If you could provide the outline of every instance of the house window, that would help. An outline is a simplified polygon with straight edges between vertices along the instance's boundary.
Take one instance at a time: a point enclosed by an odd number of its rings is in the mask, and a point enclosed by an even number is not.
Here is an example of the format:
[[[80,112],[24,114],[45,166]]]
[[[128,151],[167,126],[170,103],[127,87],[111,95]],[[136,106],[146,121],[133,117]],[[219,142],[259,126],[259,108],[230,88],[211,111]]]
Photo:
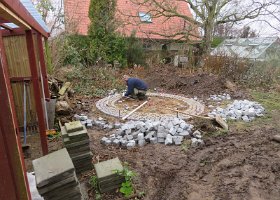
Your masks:
[[[139,12],[139,15],[141,22],[152,23],[152,21],[151,14],[149,13],[143,12]]]

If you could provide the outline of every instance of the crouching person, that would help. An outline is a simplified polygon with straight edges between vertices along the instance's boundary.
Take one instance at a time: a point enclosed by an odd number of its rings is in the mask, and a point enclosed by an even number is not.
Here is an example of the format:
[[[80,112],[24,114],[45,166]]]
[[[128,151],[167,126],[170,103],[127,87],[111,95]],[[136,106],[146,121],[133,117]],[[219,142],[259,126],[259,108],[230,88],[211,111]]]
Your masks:
[[[137,78],[133,78],[126,75],[124,75],[123,78],[127,85],[127,90],[124,96],[134,98],[132,99],[145,100],[147,99],[146,93],[148,89],[148,87],[146,83],[142,80]]]

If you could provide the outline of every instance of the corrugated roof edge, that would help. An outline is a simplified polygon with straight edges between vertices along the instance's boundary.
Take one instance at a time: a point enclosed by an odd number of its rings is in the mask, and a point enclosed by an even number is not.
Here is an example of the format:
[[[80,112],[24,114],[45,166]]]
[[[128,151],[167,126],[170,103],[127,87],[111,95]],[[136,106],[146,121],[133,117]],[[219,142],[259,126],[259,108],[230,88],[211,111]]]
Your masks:
[[[27,9],[20,0],[1,0],[2,3],[9,9],[14,13],[21,19],[29,25],[35,30],[42,34],[45,37],[49,37],[49,32],[44,23],[41,23],[41,25]],[[37,13],[39,12],[34,8]],[[45,27],[43,27],[44,25]]]
[[[20,1],[30,14],[39,24],[45,31],[49,33],[49,30],[47,26],[43,20],[42,17],[34,6],[32,2],[29,0],[20,0]]]

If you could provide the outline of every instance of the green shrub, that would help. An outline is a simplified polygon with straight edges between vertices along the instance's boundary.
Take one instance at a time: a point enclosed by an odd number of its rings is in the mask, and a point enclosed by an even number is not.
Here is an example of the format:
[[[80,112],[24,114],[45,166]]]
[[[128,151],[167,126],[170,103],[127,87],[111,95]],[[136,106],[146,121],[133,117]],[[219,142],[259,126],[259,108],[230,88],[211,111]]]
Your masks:
[[[129,66],[133,66],[135,64],[139,65],[146,66],[145,57],[145,53],[144,51],[142,42],[138,39],[135,36],[136,33],[134,31],[128,39],[127,37],[127,62]]]

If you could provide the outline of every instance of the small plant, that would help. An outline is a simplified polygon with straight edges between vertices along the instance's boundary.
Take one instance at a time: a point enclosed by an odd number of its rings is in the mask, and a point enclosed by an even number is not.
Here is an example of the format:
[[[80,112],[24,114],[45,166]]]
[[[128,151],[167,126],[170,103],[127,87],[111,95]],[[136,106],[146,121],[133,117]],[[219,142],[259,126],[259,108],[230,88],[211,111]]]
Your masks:
[[[93,175],[95,176],[91,176],[89,182],[89,183],[95,191],[95,198],[96,200],[100,200],[101,199],[101,195],[98,189],[98,181],[97,176]]]
[[[190,147],[191,145],[191,141],[189,140],[185,141],[184,141],[181,146],[182,150],[182,151],[187,152],[187,151]]]
[[[123,182],[121,186],[120,191],[125,197],[128,197],[133,194],[134,191],[132,183],[132,179],[136,176],[136,173],[129,169],[127,165],[127,162],[124,166],[124,169],[121,171],[117,170],[116,173],[119,175],[124,176],[125,180],[125,182]]]

